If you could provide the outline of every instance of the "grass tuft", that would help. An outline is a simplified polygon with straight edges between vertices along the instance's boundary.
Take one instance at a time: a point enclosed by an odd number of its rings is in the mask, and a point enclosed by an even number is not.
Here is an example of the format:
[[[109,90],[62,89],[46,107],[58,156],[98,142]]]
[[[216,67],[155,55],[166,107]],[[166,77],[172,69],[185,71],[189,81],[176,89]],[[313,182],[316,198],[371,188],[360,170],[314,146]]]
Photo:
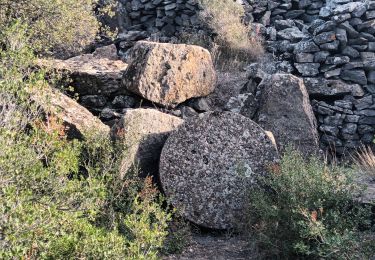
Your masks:
[[[357,152],[355,158],[355,162],[356,164],[362,172],[371,176],[375,177],[375,155],[373,151],[370,147],[366,147],[364,146],[358,151]]]
[[[237,68],[249,62],[258,60],[264,53],[261,37],[252,36],[250,26],[245,25],[242,20],[244,16],[244,10],[241,5],[232,0],[200,0],[203,10],[200,14],[200,18],[215,32],[214,39],[214,45],[211,49],[215,63],[218,68],[223,70]]]

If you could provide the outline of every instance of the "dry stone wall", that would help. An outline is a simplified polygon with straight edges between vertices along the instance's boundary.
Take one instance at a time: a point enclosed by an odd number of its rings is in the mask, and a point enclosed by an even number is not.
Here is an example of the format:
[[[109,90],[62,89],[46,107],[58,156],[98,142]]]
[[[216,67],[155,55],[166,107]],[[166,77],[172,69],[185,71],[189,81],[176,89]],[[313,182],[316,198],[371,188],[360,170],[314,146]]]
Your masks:
[[[320,135],[320,141],[323,147],[335,147],[336,151],[340,153],[363,144],[371,144],[374,137],[375,129],[375,8],[375,1],[327,0],[301,0],[297,1],[287,0],[278,1],[266,0],[261,1],[243,0],[247,13],[246,19],[253,22],[254,29],[265,37],[268,51],[274,54],[278,61],[276,65],[279,71],[283,71],[297,75],[303,78],[311,99],[314,110],[318,120]]]
[[[198,20],[197,11],[200,9],[196,0],[119,0],[124,18],[124,29],[129,30],[145,30],[150,33],[156,33],[161,32],[166,36],[170,37],[176,34],[176,32],[180,32],[187,27],[193,26],[198,24]]]
[[[124,32],[119,35],[118,39],[120,52],[125,53],[129,48],[133,46],[133,41],[140,40],[150,37],[154,40],[162,42],[170,42],[173,37],[181,35],[184,32],[199,31],[201,24],[198,17],[198,13],[201,8],[197,1],[198,0],[119,0],[119,9],[122,17],[120,27]]]

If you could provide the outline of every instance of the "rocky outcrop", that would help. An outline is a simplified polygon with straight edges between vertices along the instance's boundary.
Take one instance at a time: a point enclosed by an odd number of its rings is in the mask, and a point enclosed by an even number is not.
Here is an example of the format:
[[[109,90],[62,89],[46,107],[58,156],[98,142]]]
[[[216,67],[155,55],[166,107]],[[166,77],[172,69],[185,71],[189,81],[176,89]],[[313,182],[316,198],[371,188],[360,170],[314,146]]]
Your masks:
[[[329,0],[297,1],[284,0],[280,1],[266,0],[262,1],[242,0],[237,2],[243,5],[246,14],[243,20],[250,24],[256,37],[260,35],[264,37],[266,48],[275,58],[273,73],[290,73],[303,78],[310,97],[317,120],[321,147],[329,149],[333,147],[336,152],[342,153],[349,149],[355,148],[363,144],[368,145],[372,144],[375,131],[374,115],[375,79],[375,54],[374,19],[375,6],[372,1]],[[201,10],[196,1],[184,0],[161,1],[135,0],[133,1],[120,1],[126,16],[126,30],[120,34],[116,42],[120,54],[131,53],[130,49],[137,41],[145,39],[163,42],[176,42],[174,38],[179,36],[179,32],[188,32],[192,27],[194,35],[199,31],[210,39],[212,35],[206,31],[199,22],[193,25],[193,17],[198,17]],[[127,107],[166,105],[153,100],[149,103],[145,94],[143,100],[136,96],[125,93],[127,89],[121,88],[124,93],[117,99],[100,94],[88,94],[79,101],[112,125],[124,112]],[[235,96],[228,105],[227,110],[236,111],[236,107],[241,106],[242,112],[254,118],[257,107],[254,102],[259,101],[254,92],[248,91]],[[198,109],[190,101],[173,108],[163,110],[169,113],[186,118],[207,110],[207,105],[204,110]],[[210,109],[218,110],[219,103],[223,103],[220,96],[212,99]],[[254,79],[246,85],[253,87]],[[154,93],[147,92],[152,97]],[[165,71],[163,68],[156,71]],[[168,104],[173,107],[177,104]]]
[[[129,109],[116,125],[114,125],[111,130],[111,135],[116,138],[121,140],[124,149],[124,153],[122,156],[122,160],[120,168],[120,174],[122,178],[129,170],[139,170],[140,176],[144,177],[148,175],[155,175],[158,171],[158,166],[160,154],[163,146],[170,133],[176,129],[179,125],[183,123],[182,119],[160,112],[154,109]]]
[[[41,60],[39,63],[44,66],[57,70],[67,75],[72,80],[71,84],[74,88],[74,91],[80,95],[81,97],[87,95],[97,95],[104,98],[110,97],[121,94],[127,94],[121,87],[121,83],[122,75],[128,65],[120,60],[119,59],[116,54],[116,47],[113,45],[97,49],[93,54],[85,54],[71,58],[67,60]]]
[[[178,130],[170,135],[162,151],[160,162],[160,179],[163,189],[173,205],[180,210],[185,217],[195,223],[209,228],[222,229],[236,227],[245,215],[246,209],[247,194],[256,181],[256,176],[267,174],[267,168],[277,162],[278,158],[277,151],[267,133],[255,123],[249,119],[236,113],[226,112],[210,112],[187,120]]]
[[[210,53],[206,50],[197,46],[181,44],[171,44],[140,41],[133,48],[130,55],[130,63],[124,74],[123,80],[123,84],[126,89],[148,100],[167,107],[174,107],[188,99],[195,97],[205,96],[211,93],[214,89],[216,80],[216,76]]]
[[[263,128],[273,133],[280,152],[284,152],[287,147],[292,147],[300,151],[307,156],[318,153],[319,149],[319,141],[317,129],[317,124],[305,85],[303,80],[291,74],[282,74],[271,71],[259,64],[254,63],[247,67],[247,71],[248,81],[243,86],[239,94],[231,97],[226,105],[225,109],[229,111],[239,113],[253,120]]]
[[[63,78],[67,78],[66,86],[72,86],[73,90],[68,93],[78,97],[78,102],[82,105],[90,110],[94,114],[98,116],[105,122],[112,123],[110,122],[121,117],[124,109],[135,107],[139,100],[125,89],[121,85],[122,76],[128,65],[119,59],[115,45],[110,45],[96,49],[94,53],[90,54],[85,54],[65,60],[40,60],[39,64],[44,67],[55,70],[62,74]]]
[[[81,139],[85,138],[85,135],[94,132],[104,135],[109,135],[109,127],[102,123],[98,118],[91,114],[88,110],[77,103],[77,102],[55,89],[46,88],[41,91],[34,91],[31,95],[31,100],[38,106],[45,116],[47,118],[54,119],[62,122],[64,129],[62,129],[68,138],[72,139],[76,138]]]
[[[258,94],[259,103],[255,121],[266,130],[271,131],[274,135],[280,151],[283,152],[289,146],[293,147],[306,155],[318,154],[319,146],[319,142],[317,128],[317,124],[303,80],[290,74],[273,74],[262,81],[258,86],[259,96]]]
[[[159,50],[150,51],[150,55],[142,57],[135,57],[134,63],[131,64],[130,69],[138,69],[141,85],[145,95],[138,95],[130,91],[121,83],[128,64],[121,61],[117,55],[115,45],[98,48],[94,53],[79,56],[66,60],[40,60],[38,65],[57,71],[63,75],[63,79],[68,78],[65,86],[73,86],[73,91],[69,87],[68,95],[78,97],[78,102],[108,125],[113,126],[126,112],[130,108],[149,108],[157,106],[164,112],[184,118],[196,115],[211,109],[209,103],[200,95],[205,96],[214,89],[216,76],[211,60],[210,54],[202,48],[195,46],[167,44],[155,44],[161,48],[150,47],[155,43],[145,43],[139,49],[144,47]],[[155,103],[154,98],[158,98],[164,95],[168,95],[161,101],[162,105]],[[169,107],[164,107],[169,97],[174,103]],[[142,71],[142,63],[147,67],[146,74]],[[141,62],[137,63],[142,58],[148,59],[148,63]],[[137,87],[136,82],[131,81],[130,86]],[[161,50],[169,55],[157,52]],[[161,75],[164,71],[167,75]],[[164,66],[164,70],[159,69]],[[171,90],[166,90],[171,86]],[[150,85],[147,84],[150,79]]]

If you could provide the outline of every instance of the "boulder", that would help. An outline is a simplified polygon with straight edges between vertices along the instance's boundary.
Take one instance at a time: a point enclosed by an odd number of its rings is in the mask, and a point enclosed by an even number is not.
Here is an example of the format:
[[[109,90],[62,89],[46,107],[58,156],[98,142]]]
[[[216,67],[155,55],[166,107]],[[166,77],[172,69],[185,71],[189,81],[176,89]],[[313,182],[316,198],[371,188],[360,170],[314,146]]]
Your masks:
[[[181,44],[157,43],[153,42],[139,41],[133,48],[130,55],[130,62],[123,78],[123,85],[130,91],[160,105],[170,107],[174,107],[179,104],[190,98],[206,96],[215,90],[216,76],[210,53],[205,49],[197,46]]]
[[[110,96],[118,94],[127,94],[121,87],[121,82],[122,76],[127,66],[127,64],[118,59],[116,52],[116,48],[113,44],[105,47],[99,48],[92,54],[85,54],[65,60],[59,60],[55,59],[49,60],[40,60],[38,65],[61,72],[72,80],[72,82],[68,84],[74,87],[74,91],[80,95],[99,95]]]
[[[199,115],[199,117],[189,118],[177,131],[172,133],[165,144],[160,159],[160,180],[165,193],[171,202],[187,219],[201,226],[217,229],[225,229],[237,227],[241,222],[247,213],[246,208],[248,193],[255,183],[258,176],[267,174],[267,168],[278,162],[278,155],[275,147],[265,131],[253,121],[239,114],[228,112],[210,112]]]
[[[87,109],[80,105],[74,100],[63,94],[58,90],[50,88],[47,88],[42,91],[34,91],[30,93],[31,99],[41,110],[46,117],[47,118],[54,118],[60,121],[64,127],[64,131],[69,139],[84,139],[86,134],[90,134],[90,132],[94,131],[103,135],[109,135],[110,128],[104,124],[96,117],[90,113]]]
[[[280,151],[284,152],[287,146],[292,146],[306,155],[316,154],[319,148],[318,142],[317,123],[310,103],[308,94],[305,86],[303,80],[290,74],[273,74],[262,81],[258,87],[260,90],[259,107],[255,121],[267,131],[271,131],[274,135]]]
[[[184,121],[177,117],[166,114],[154,109],[128,109],[123,117],[112,127],[111,132],[112,136],[121,140],[124,148],[124,153],[121,164],[120,171],[120,176],[123,177],[129,170],[136,169],[140,171],[139,175],[143,177],[156,174],[158,171],[158,164],[161,150],[169,134],[179,126]]]

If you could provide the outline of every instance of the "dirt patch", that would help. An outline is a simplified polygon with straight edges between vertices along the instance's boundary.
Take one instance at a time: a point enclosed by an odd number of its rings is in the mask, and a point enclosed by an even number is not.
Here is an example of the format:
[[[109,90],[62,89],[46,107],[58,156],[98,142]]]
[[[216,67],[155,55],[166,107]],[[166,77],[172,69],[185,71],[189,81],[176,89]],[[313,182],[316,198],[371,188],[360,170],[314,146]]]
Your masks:
[[[194,234],[192,238],[191,242],[184,250],[181,254],[175,255],[170,255],[163,258],[165,260],[176,260],[174,259],[183,260],[234,260],[257,259],[257,253],[253,250],[249,241],[242,237],[238,236],[221,235],[203,234]]]

